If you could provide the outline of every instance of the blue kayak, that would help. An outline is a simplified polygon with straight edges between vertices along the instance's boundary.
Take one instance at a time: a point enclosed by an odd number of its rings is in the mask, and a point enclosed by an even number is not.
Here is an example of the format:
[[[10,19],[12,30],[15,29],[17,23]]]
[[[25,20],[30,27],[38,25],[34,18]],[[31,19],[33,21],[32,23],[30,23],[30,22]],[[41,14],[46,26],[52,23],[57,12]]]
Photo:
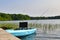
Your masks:
[[[32,29],[30,29],[24,30],[5,30],[9,33],[10,33],[15,36],[24,36],[32,34],[36,32],[36,28]]]

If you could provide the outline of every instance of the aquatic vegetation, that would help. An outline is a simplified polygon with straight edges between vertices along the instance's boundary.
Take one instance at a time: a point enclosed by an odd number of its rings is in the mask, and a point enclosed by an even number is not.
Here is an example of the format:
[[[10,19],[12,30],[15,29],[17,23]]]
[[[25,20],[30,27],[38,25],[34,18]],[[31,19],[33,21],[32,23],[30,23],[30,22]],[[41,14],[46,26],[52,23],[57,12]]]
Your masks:
[[[10,23],[2,23],[1,25],[0,23],[0,28],[7,29],[15,29],[19,27],[19,25],[18,24]]]
[[[28,23],[28,27],[31,28],[40,28],[41,30],[52,31],[57,30],[57,28],[60,28],[60,24],[47,24],[35,23]],[[12,29],[16,29],[19,28],[19,24],[17,23],[0,23],[0,28]]]
[[[57,28],[60,28],[60,24],[41,24],[35,23],[31,23],[30,22],[29,27],[38,28],[43,29],[41,30],[52,31],[57,30]]]

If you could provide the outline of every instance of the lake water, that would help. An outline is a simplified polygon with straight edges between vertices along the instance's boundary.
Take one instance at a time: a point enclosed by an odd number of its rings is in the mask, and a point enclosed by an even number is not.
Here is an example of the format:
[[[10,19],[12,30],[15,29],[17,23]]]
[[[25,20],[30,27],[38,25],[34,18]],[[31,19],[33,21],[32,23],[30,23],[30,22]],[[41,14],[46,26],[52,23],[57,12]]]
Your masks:
[[[28,26],[30,27],[37,28],[37,29],[36,33],[26,36],[22,37],[18,37],[21,38],[23,40],[60,40],[60,19],[53,19],[51,20],[27,20],[15,21],[0,21],[0,23],[17,23],[18,24],[20,22],[28,22]]]

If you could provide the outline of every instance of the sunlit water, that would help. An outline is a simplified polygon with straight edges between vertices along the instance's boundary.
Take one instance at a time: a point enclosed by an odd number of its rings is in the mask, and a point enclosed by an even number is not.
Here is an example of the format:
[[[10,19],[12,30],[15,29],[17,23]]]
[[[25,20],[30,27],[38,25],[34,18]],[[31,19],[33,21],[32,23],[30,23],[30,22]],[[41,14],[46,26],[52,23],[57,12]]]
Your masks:
[[[20,39],[25,40],[60,40],[60,19],[56,19],[54,20],[30,20],[18,21],[0,21],[0,23],[17,23],[18,24],[20,22],[28,22],[28,26],[33,28],[37,28],[37,29],[36,33],[26,36],[22,37],[19,37]]]
[[[48,31],[48,32],[44,30],[42,30],[44,31],[40,30],[40,28],[38,28],[36,33],[26,36],[21,37],[17,37],[23,40],[60,40],[60,33],[57,31]]]

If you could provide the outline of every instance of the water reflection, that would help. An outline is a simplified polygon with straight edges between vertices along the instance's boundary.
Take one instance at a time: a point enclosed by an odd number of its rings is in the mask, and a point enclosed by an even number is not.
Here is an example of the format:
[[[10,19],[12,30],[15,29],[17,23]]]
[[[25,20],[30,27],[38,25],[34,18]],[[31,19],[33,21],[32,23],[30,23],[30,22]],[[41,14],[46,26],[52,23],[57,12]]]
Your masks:
[[[60,24],[39,24],[34,23],[30,24],[32,26],[30,27],[34,27],[38,28],[36,38],[36,40],[60,40]]]
[[[17,37],[23,40],[35,40],[36,33],[26,36]]]

